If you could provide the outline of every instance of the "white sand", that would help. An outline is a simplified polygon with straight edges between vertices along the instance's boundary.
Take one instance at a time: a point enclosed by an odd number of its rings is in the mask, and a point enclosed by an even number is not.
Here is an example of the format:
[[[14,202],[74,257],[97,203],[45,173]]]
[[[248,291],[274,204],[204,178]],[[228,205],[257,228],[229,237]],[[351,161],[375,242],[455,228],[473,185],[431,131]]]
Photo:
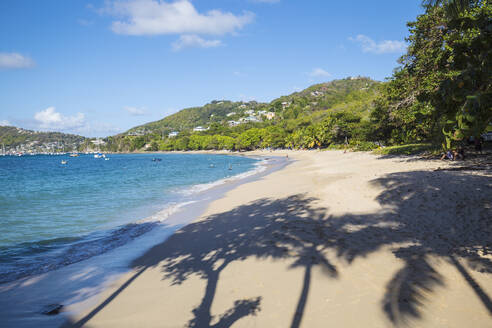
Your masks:
[[[259,180],[239,186],[211,204],[201,217],[149,251],[133,263],[134,270],[123,277],[101,296],[99,306],[72,319],[71,324],[95,327],[281,327],[390,327],[397,325],[413,327],[492,327],[492,258],[489,253],[492,246],[492,175],[490,171],[433,171],[438,167],[446,166],[443,162],[396,158],[381,158],[367,153],[313,152],[288,152],[292,164]],[[286,152],[271,153],[257,152],[264,156],[285,156]]]

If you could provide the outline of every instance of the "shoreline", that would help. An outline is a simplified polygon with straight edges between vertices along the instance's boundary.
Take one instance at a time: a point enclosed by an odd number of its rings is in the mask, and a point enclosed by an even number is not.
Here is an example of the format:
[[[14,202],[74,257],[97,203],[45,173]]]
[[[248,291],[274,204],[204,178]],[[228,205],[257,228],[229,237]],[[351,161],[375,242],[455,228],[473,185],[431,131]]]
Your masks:
[[[56,326],[60,325],[66,320],[65,316],[69,313],[77,313],[93,305],[101,292],[129,270],[129,263],[156,244],[168,237],[177,230],[200,216],[209,203],[220,197],[229,190],[248,182],[253,181],[279,169],[288,164],[282,159],[277,158],[265,163],[260,162],[251,170],[204,185],[194,185],[200,189],[194,191],[190,190],[191,194],[184,197],[194,200],[186,203],[151,230],[124,245],[85,260],[60,267],[54,270],[21,278],[17,280],[0,284],[0,316],[3,326],[28,327],[42,325]],[[44,307],[53,304],[63,304],[63,312],[55,316],[49,316],[41,314]],[[62,286],[57,285],[58,281],[66,281]],[[146,219],[140,219],[137,223],[146,223]],[[250,156],[258,159],[258,156]]]
[[[286,327],[324,327],[328,321],[342,327],[390,327],[403,324],[413,327],[488,327],[492,310],[488,308],[486,300],[492,293],[492,280],[490,274],[468,264],[480,258],[483,266],[492,257],[475,251],[477,245],[487,246],[491,238],[479,224],[491,210],[486,203],[492,193],[491,172],[433,171],[449,164],[438,161],[397,157],[385,158],[366,153],[284,151],[292,161],[287,167],[251,182],[239,185],[209,204],[200,218],[185,226],[132,262],[132,270],[104,292],[97,306],[80,315],[71,317],[66,326],[116,327],[149,326],[181,327],[185,326]],[[458,234],[465,218],[475,224]],[[466,215],[459,212],[463,199],[467,199]],[[249,155],[265,155],[265,152],[250,152]]]

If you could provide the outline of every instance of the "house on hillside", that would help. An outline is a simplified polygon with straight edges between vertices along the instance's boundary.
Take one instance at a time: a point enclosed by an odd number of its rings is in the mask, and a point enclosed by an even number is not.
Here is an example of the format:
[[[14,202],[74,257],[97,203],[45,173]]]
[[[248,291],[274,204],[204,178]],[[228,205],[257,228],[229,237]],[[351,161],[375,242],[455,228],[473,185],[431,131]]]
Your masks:
[[[242,120],[245,122],[260,122],[260,119],[254,116],[249,116],[245,118]]]
[[[228,125],[231,127],[233,127],[241,124],[241,122],[237,121],[228,121]]]
[[[228,117],[229,117],[237,114],[235,113],[237,112],[231,112],[225,115]]]
[[[91,140],[91,143],[97,146],[105,145],[106,143],[105,141],[100,138],[96,138],[95,140]]]
[[[282,102],[281,105],[282,105],[282,109],[285,109],[291,105],[291,102]]]
[[[174,131],[172,133],[171,131],[168,135],[169,138],[177,137],[179,133],[180,132]]]
[[[201,126],[198,126],[194,128],[193,131],[196,132],[202,132],[208,130],[208,129]]]
[[[275,113],[273,112],[268,112],[265,110],[260,110],[262,111],[258,111],[258,115],[261,117],[263,117],[269,120],[271,120],[275,117]]]
[[[246,113],[245,114],[251,115],[254,114],[254,110],[248,110],[244,112]]]

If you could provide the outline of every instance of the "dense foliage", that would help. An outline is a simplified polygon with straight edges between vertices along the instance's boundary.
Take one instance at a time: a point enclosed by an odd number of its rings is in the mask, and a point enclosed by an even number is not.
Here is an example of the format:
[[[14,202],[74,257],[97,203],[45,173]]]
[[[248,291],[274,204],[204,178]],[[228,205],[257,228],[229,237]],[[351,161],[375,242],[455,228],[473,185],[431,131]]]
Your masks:
[[[462,140],[469,136],[479,137],[486,129],[492,121],[492,4],[488,1],[478,1],[469,9],[450,20],[446,26],[446,33],[444,38],[447,63],[442,65],[437,69],[449,72],[438,88],[437,92],[430,96],[431,102],[446,120],[443,130],[446,140],[446,148],[451,147],[452,143]]]
[[[408,24],[410,32],[408,52],[400,59],[401,65],[384,87],[381,97],[376,100],[376,107],[372,114],[378,137],[392,144],[423,141],[442,142],[444,148],[451,148],[471,136],[478,138],[488,128],[492,118],[491,80],[492,76],[492,24],[491,5],[489,1],[468,1],[466,5],[461,1],[435,1],[428,6],[426,14],[419,16],[416,21]]]

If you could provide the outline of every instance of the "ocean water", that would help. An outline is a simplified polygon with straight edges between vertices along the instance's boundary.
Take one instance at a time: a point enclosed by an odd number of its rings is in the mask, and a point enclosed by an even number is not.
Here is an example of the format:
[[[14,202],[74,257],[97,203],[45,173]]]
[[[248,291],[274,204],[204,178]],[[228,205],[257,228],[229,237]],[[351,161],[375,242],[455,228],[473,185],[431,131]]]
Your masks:
[[[109,160],[96,159],[91,154],[73,158],[67,156],[46,156],[0,157],[0,284],[26,276],[45,272],[98,255],[125,244],[164,223],[167,217],[181,207],[193,202],[201,192],[232,179],[238,179],[261,170],[260,161],[251,158],[236,156],[196,154],[117,154],[108,156]],[[68,160],[66,165],[61,164],[61,160]],[[161,161],[152,161],[155,157]]]

